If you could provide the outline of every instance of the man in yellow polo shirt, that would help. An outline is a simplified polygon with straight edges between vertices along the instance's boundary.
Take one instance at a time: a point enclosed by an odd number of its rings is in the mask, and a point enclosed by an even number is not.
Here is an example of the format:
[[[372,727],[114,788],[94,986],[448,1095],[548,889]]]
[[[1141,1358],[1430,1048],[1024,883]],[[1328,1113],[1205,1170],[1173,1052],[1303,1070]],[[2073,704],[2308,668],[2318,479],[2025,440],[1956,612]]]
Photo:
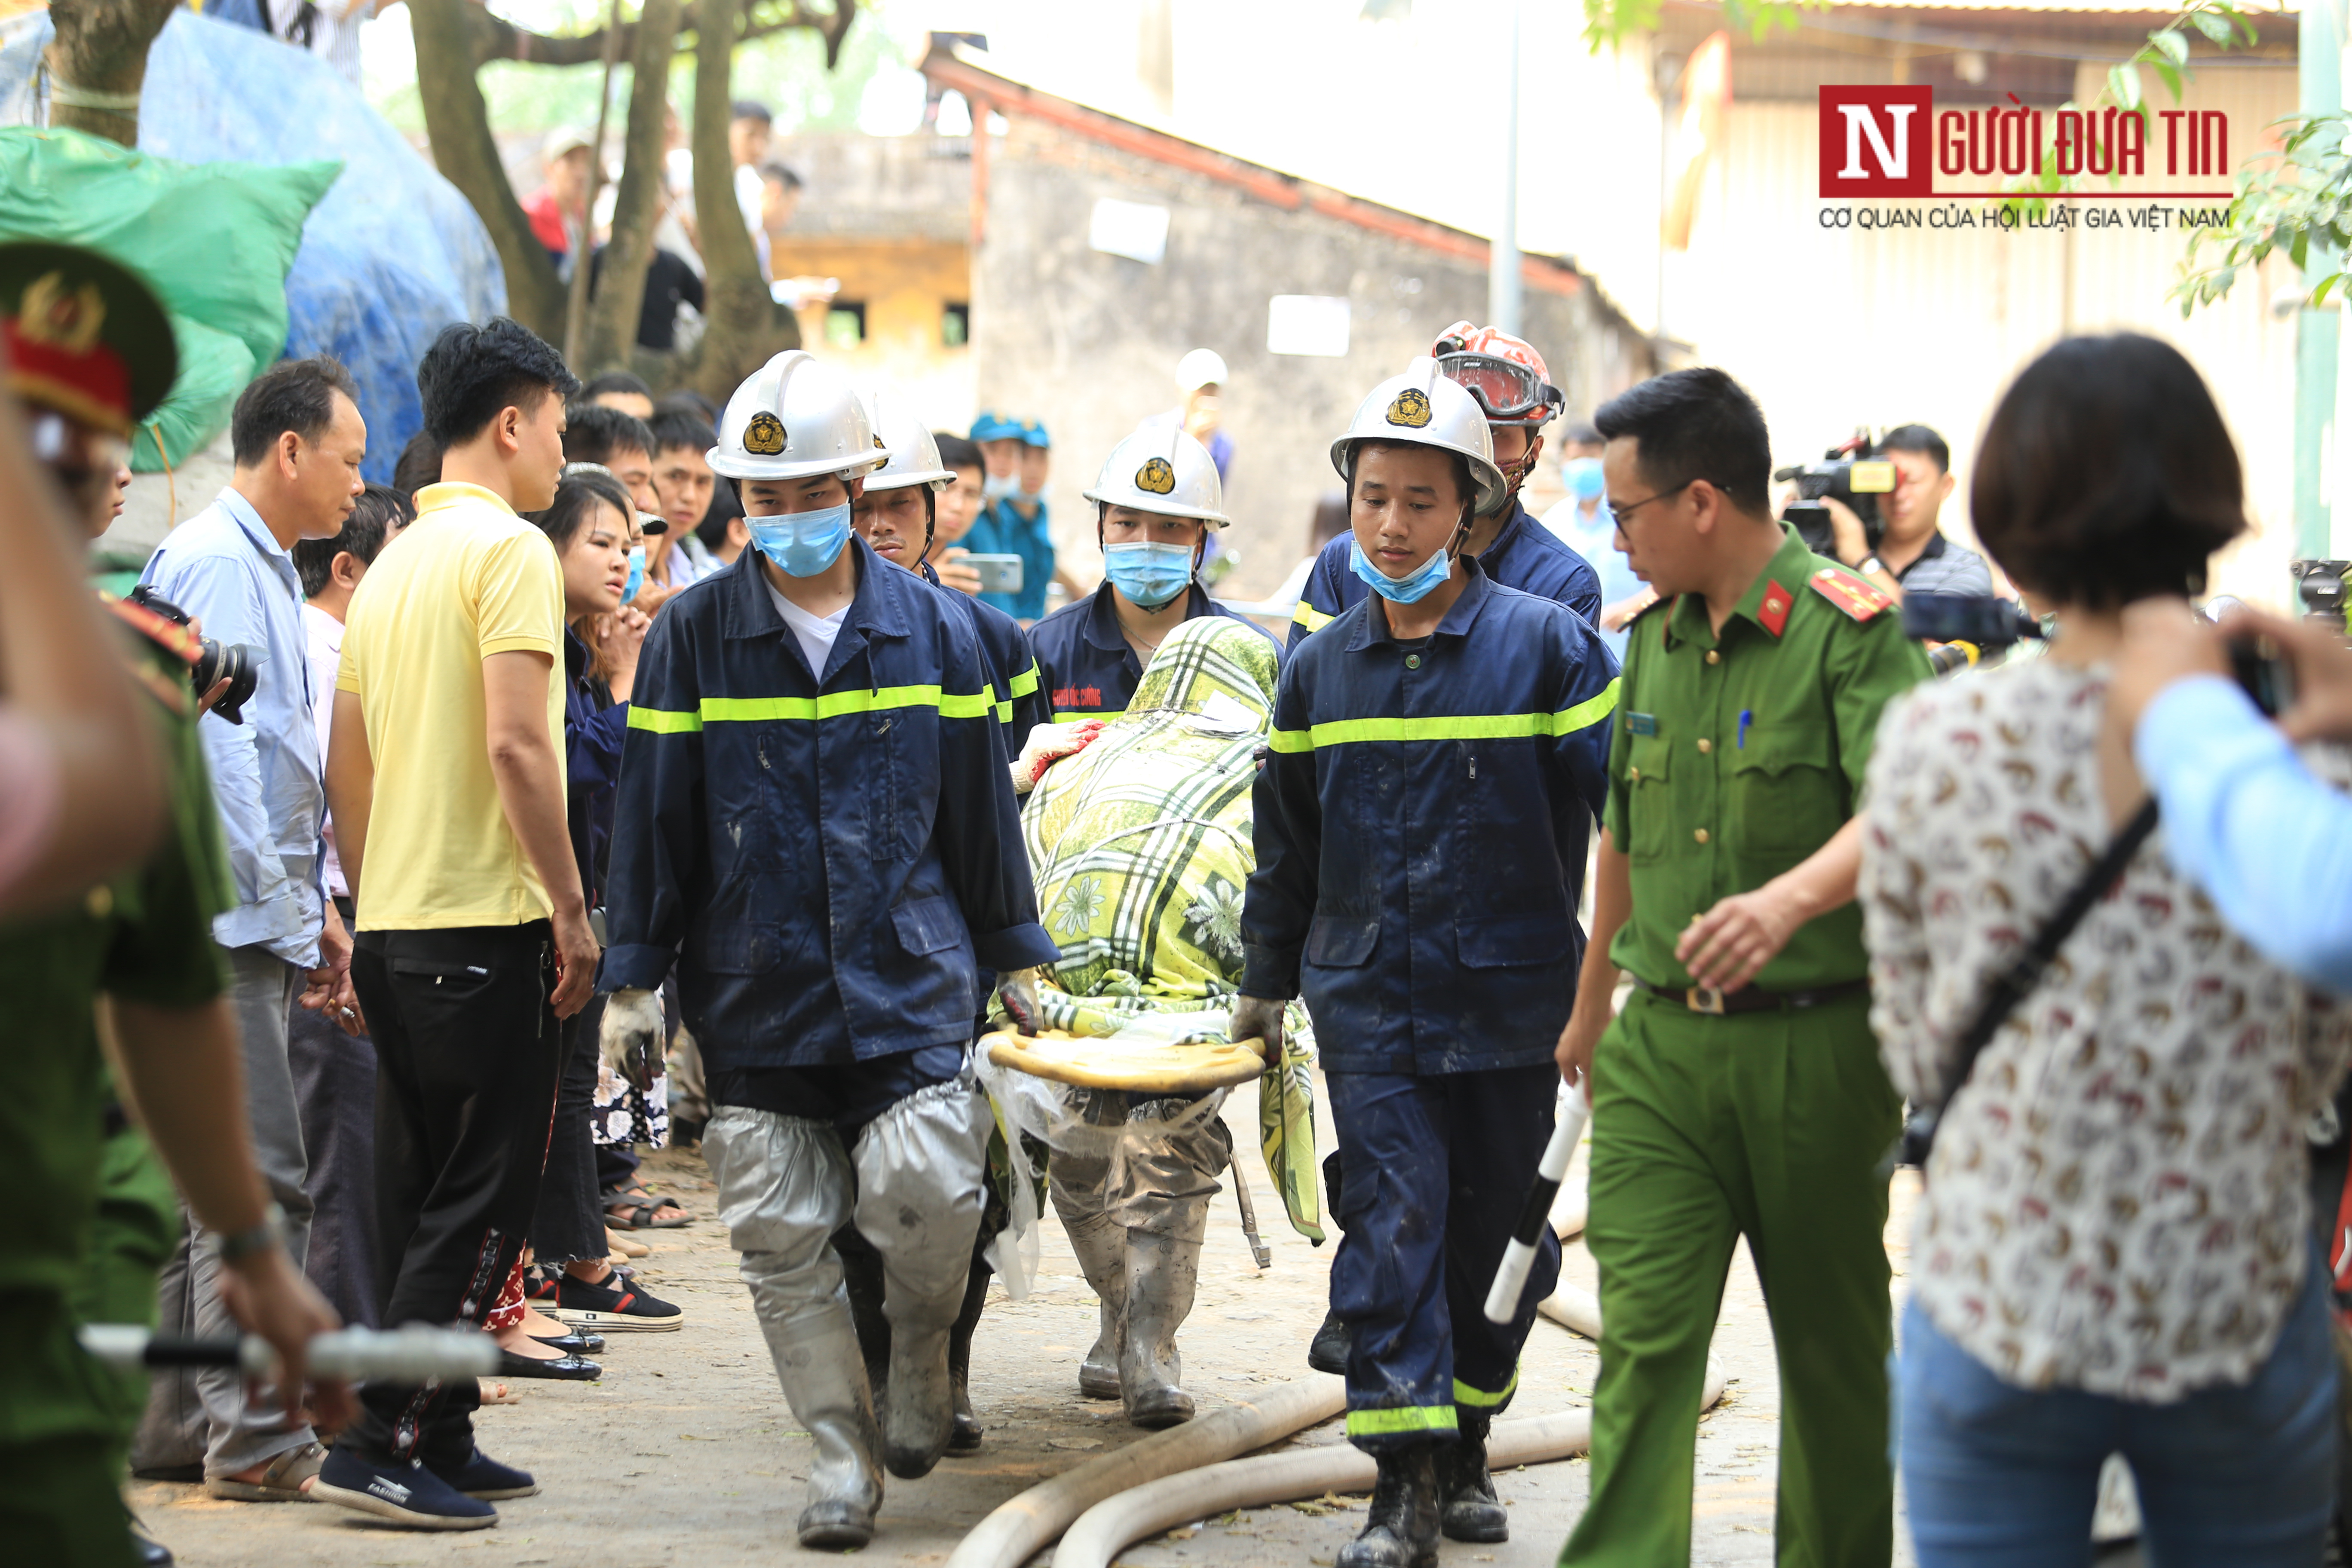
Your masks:
[[[598,956],[566,827],[561,681],[563,590],[560,563],[545,534],[516,514],[550,505],[562,470],[565,400],[578,386],[555,351],[519,324],[502,319],[445,329],[417,370],[426,430],[443,447],[442,482],[417,492],[418,518],[355,590],[348,615],[331,739],[328,793],[341,863],[357,904],[352,979],[379,1054],[376,1164],[380,1256],[392,1269],[383,1323],[483,1323],[517,1266],[535,1209],[561,1068],[559,1022],[588,1000]],[[331,1453],[311,1495],[414,1528],[471,1529],[497,1522],[489,1500],[535,1492],[530,1476],[482,1456],[473,1441],[474,1379],[422,1388],[369,1386],[361,1415]]]

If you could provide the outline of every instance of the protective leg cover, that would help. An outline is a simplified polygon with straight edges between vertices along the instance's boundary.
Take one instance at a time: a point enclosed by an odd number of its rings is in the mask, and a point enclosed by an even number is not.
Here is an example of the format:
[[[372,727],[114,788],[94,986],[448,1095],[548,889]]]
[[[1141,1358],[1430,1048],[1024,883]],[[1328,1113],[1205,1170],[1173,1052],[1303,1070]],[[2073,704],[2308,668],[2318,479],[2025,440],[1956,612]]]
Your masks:
[[[1087,1280],[1098,1296],[1098,1335],[1082,1361],[1078,1376],[1080,1392],[1085,1397],[1107,1400],[1120,1397],[1119,1358],[1127,1289],[1127,1228],[1102,1209],[1109,1162],[1057,1156],[1051,1168],[1052,1197]]]
[[[1194,1402],[1180,1386],[1181,1368],[1174,1336],[1193,1305],[1209,1200],[1196,1197],[1170,1212],[1171,1228],[1165,1233],[1137,1228],[1128,1230],[1125,1331],[1119,1353],[1119,1384],[1128,1419],[1135,1426],[1155,1430],[1191,1419]]]
[[[714,1111],[704,1145],[719,1190],[719,1205],[787,1402],[816,1447],[798,1534],[803,1547],[862,1547],[870,1538],[883,1490],[877,1458],[878,1434],[837,1258],[828,1238],[849,1217],[853,1177],[838,1137],[829,1124],[728,1105]]]
[[[930,1085],[900,1100],[869,1123],[856,1143],[856,1223],[883,1260],[891,1344],[884,1452],[889,1471],[907,1479],[928,1474],[944,1451],[953,1428],[948,1342],[962,1301],[983,1205],[987,1142],[994,1120],[969,1069],[952,1082]]]

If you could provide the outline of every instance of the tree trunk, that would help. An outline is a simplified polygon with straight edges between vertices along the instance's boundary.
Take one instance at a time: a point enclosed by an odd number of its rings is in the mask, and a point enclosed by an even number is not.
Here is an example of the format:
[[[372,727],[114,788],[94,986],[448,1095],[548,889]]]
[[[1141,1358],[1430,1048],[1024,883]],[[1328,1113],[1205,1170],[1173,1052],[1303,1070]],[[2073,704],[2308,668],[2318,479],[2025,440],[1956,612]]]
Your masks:
[[[584,338],[581,367],[627,366],[635,348],[647,269],[652,259],[662,184],[667,82],[681,8],[680,0],[646,0],[635,27],[632,90],[624,141],[624,163],[612,225],[613,239],[604,252]]]
[[[565,295],[552,261],[532,231],[506,175],[478,82],[466,11],[469,0],[409,0],[420,94],[436,166],[467,199],[485,224],[504,268],[509,314],[550,342],[561,344],[565,322]]]
[[[692,135],[695,197],[707,277],[707,327],[693,375],[695,388],[723,405],[742,381],[774,354],[800,344],[797,323],[790,312],[775,303],[761,270],[757,253],[735,198],[728,132],[730,111],[731,54],[740,21],[740,5],[720,0],[705,0],[699,10],[704,25],[698,37],[695,102]]]
[[[56,0],[50,9],[56,36],[46,53],[52,83],[50,125],[70,128],[135,148],[138,137],[137,98],[143,85],[148,49],[176,7],[176,0]],[[93,96],[112,101],[95,103],[86,100]]]

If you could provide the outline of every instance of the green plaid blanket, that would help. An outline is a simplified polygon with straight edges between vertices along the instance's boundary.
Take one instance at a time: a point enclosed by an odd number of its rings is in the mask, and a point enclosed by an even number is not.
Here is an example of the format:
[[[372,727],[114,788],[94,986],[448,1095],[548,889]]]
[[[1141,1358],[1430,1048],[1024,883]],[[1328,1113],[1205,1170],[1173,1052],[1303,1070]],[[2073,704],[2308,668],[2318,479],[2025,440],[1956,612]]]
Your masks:
[[[1062,952],[1039,997],[1048,1026],[1082,1036],[1112,1037],[1148,1015],[1216,1013],[1187,1027],[1184,1039],[1225,1039],[1223,1016],[1243,974],[1241,921],[1245,883],[1255,867],[1251,793],[1276,689],[1276,648],[1264,635],[1223,616],[1186,620],[1158,647],[1132,701],[1087,750],[1051,767],[1029,796],[1022,816],[1043,921]],[[1260,1143],[1295,1229],[1322,1240],[1312,1120],[1312,1038],[1303,1008],[1292,1005],[1285,1049],[1261,1078]]]

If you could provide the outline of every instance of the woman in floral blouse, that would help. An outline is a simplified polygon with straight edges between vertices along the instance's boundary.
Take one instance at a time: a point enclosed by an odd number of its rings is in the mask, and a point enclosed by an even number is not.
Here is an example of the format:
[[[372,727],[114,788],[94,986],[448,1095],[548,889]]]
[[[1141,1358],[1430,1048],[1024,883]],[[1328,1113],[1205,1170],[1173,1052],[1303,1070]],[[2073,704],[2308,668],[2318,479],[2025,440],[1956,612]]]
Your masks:
[[[1898,1386],[1903,1471],[1920,1563],[2083,1564],[2103,1459],[2120,1451],[2133,1466],[2155,1563],[2306,1565],[2318,1562],[2331,1503],[2335,1383],[2325,1270],[2313,1264],[2305,1123],[2344,1069],[2352,1020],[2251,950],[2164,860],[2160,832],[2077,930],[1958,1086],[1955,1040],[1997,971],[2033,937],[2121,824],[2102,797],[2099,727],[2124,604],[2200,592],[2208,557],[2244,529],[2240,461],[2218,410],[2189,362],[2156,339],[2121,335],[2062,342],[2024,372],[1994,413],[1980,451],[1970,510],[1987,550],[2060,629],[2044,658],[1933,684],[1889,709],[1872,767],[1862,891],[1873,962],[1874,1022],[1891,1076],[1914,1102],[1947,1105],[1916,1216]]]

